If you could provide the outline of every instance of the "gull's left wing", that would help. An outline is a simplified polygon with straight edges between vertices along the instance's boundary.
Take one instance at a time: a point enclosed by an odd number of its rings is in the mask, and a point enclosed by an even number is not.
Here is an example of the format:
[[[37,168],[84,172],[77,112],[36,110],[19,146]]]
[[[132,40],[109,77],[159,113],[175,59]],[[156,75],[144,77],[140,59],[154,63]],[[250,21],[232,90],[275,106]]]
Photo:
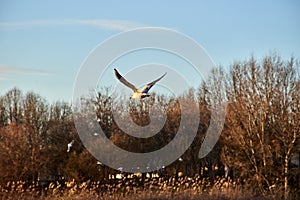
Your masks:
[[[125,85],[130,88],[135,92],[139,91],[138,90],[134,85],[129,82],[123,77],[121,76],[119,72],[115,69],[114,68],[115,75],[120,82],[121,82]]]

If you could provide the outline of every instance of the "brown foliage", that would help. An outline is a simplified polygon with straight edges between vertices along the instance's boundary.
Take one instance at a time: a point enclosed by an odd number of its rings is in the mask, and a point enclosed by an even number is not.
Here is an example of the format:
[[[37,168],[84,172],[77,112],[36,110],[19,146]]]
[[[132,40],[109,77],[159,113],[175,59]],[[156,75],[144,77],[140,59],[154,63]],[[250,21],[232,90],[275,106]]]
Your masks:
[[[190,148],[182,155],[183,161],[176,161],[165,169],[164,173],[165,177],[173,177],[177,180],[178,170],[191,177],[198,173],[202,178],[209,175],[212,185],[217,175],[224,176],[224,166],[231,169],[236,184],[260,195],[278,194],[282,197],[288,198],[289,194],[296,193],[299,197],[299,171],[295,172],[291,159],[300,153],[300,87],[299,64],[293,57],[288,61],[282,61],[278,55],[270,55],[259,61],[252,58],[248,61],[236,63],[228,70],[220,67],[213,70],[210,78],[196,90],[192,89],[182,96],[181,100],[187,102],[198,103],[200,110],[200,119],[197,134]],[[49,104],[37,94],[30,92],[24,95],[16,87],[0,97],[0,184],[3,188],[10,182],[22,181],[25,190],[30,185],[37,185],[38,181],[44,179],[55,181],[61,178],[65,180],[74,180],[76,185],[89,181],[99,181],[104,184],[109,181],[109,175],[117,172],[101,164],[83,147],[73,122],[71,108],[68,103],[60,102]],[[79,110],[88,105],[94,109],[99,124],[106,135],[113,143],[124,149],[134,152],[148,152],[163,147],[173,139],[180,125],[181,112],[178,99],[157,95],[141,101],[129,101],[122,99],[117,101],[109,95],[109,88],[98,92],[95,97],[85,99]],[[128,116],[123,114],[128,111],[132,120],[138,125],[143,126],[151,123],[149,112],[151,110],[160,117],[160,109],[165,110],[167,117],[166,122],[158,134],[152,137],[144,139],[130,136],[119,128],[113,117],[112,103],[121,119]],[[206,132],[210,124],[211,110],[216,108],[223,102],[228,102],[227,116],[221,137],[211,153],[203,159],[198,160],[198,152]],[[190,120],[194,117],[195,108],[187,106]],[[74,143],[71,152],[67,153],[67,144],[74,139]],[[192,131],[188,123],[184,128],[185,133],[189,135]],[[186,193],[179,198],[194,198],[198,197]],[[91,146],[97,147],[97,138]],[[92,137],[95,138],[96,132],[91,132]],[[171,197],[165,195],[162,199]],[[82,114],[81,119],[86,117]]]

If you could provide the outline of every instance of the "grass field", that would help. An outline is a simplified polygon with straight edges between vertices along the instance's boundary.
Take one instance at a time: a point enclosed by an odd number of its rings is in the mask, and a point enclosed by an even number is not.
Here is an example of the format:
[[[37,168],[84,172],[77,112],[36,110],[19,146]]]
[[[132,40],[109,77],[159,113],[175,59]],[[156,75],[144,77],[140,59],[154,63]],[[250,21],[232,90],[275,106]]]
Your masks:
[[[12,182],[1,188],[1,199],[41,199],[54,200],[73,199],[77,200],[82,199],[90,200],[95,199],[109,199],[113,200],[118,199],[122,199],[126,200],[133,199],[139,199],[146,200],[155,199],[159,200],[176,199],[206,199],[211,200],[215,199],[226,200],[236,199],[243,200],[250,200],[255,199],[259,200],[276,199],[281,199],[280,192],[274,190],[264,194],[254,190],[242,188],[232,181],[223,179],[218,179],[212,184],[206,179],[201,179],[197,177],[193,178],[184,177],[177,180],[173,178],[166,179],[162,178],[150,178],[142,180],[141,178],[133,179],[128,179],[114,180],[107,183],[95,182],[91,182],[89,181],[78,184],[74,181],[67,182],[64,186],[54,183],[48,184],[50,185],[42,190],[36,185],[26,186],[26,184],[21,182]]]

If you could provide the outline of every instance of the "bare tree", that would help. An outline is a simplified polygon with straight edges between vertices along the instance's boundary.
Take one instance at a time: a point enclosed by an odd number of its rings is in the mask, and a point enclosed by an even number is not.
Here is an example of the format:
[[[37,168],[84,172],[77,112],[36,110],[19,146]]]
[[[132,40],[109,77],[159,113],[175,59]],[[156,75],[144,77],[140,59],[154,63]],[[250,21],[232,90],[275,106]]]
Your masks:
[[[14,122],[15,122],[18,124],[23,120],[21,119],[23,115],[22,110],[22,103],[21,105],[22,98],[22,94],[21,90],[17,89],[18,88],[13,88],[4,95],[3,100],[5,104],[7,116],[8,116],[9,123]]]
[[[299,139],[299,85],[299,74],[295,73],[298,65],[292,60],[287,62],[282,61],[277,55],[266,57],[260,64],[252,57],[248,62],[235,64],[230,71],[231,83],[227,89],[228,93],[228,98],[230,102],[230,111],[227,116],[226,128],[224,131],[224,136],[227,141],[224,152],[231,165],[235,167],[236,171],[241,179],[249,183],[253,182],[257,183],[261,193],[272,185],[283,186],[284,190],[284,197],[287,198],[289,189],[288,182],[289,169],[288,167],[292,153],[296,151],[296,143]]]

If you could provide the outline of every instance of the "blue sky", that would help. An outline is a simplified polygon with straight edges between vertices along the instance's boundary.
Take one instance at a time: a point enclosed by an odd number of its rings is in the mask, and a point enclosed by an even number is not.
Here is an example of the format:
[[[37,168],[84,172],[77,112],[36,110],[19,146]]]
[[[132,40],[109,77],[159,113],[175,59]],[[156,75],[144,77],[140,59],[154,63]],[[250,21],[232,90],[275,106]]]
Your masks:
[[[299,59],[300,47],[300,1],[294,0],[281,1],[277,0],[227,1],[189,1],[169,0],[161,1],[157,0],[149,1],[134,0],[122,1],[26,1],[0,0],[0,94],[3,94],[15,86],[21,89],[25,92],[30,90],[38,93],[49,101],[62,100],[71,101],[73,86],[79,68],[91,51],[100,43],[110,37],[123,31],[139,27],[156,26],[174,29],[189,36],[202,45],[217,65],[227,67],[235,61],[242,61],[253,55],[257,58],[261,58],[273,51],[277,52],[285,59],[289,59],[292,55]]]

